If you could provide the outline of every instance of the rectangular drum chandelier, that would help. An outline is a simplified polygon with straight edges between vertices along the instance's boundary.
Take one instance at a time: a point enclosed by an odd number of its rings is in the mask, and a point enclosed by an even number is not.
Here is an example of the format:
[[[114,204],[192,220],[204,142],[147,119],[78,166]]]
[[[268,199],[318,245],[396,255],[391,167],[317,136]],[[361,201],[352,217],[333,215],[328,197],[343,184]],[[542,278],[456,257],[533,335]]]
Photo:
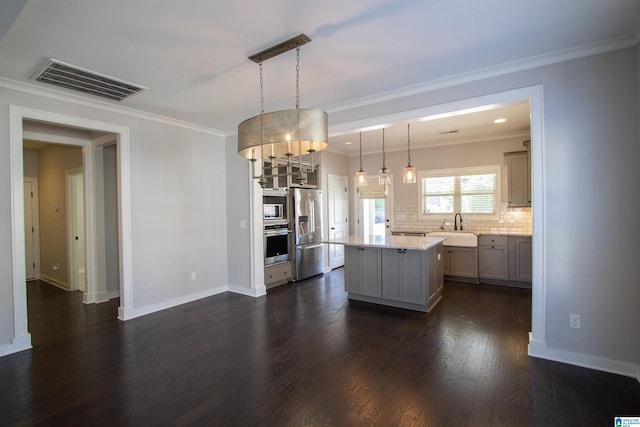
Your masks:
[[[274,171],[274,164],[279,158],[290,165],[293,158],[297,156],[299,164],[298,174],[295,178],[297,183],[303,184],[305,179],[302,162],[302,155],[310,153],[311,161],[311,168],[313,169],[313,153],[325,149],[328,145],[328,122],[327,113],[319,109],[299,109],[299,70],[300,46],[312,41],[307,35],[302,34],[293,38],[253,55],[248,58],[259,64],[260,82],[260,98],[261,110],[260,115],[247,119],[238,125],[238,154],[254,163],[260,158],[262,165],[261,174],[256,176],[254,171],[254,178],[259,180],[260,185],[264,188],[268,178],[272,176],[265,173],[265,161],[269,159],[272,166],[269,170]],[[283,110],[265,113],[264,108],[262,65],[263,61],[279,55],[292,49],[296,49],[296,92],[295,109]],[[291,168],[287,168],[290,174]]]

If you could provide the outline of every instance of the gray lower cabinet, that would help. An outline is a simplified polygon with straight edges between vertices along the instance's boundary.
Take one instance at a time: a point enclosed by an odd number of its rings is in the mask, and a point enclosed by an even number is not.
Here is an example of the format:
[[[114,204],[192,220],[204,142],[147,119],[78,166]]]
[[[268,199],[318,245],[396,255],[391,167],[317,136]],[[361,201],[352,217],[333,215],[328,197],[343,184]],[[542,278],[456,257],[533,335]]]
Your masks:
[[[479,235],[478,244],[478,254],[479,274],[480,282],[484,283],[503,284],[527,287],[526,283],[532,282],[532,240],[530,236]]]
[[[472,279],[472,281],[477,281],[478,277],[478,252],[477,248],[450,246],[444,246],[444,258],[443,269],[444,275]]]
[[[345,246],[345,289],[349,294],[349,298],[364,301],[421,311],[428,311],[439,302],[442,296],[443,284],[443,246],[440,244],[427,250]]]
[[[268,288],[282,284],[287,283],[291,277],[291,266],[289,261],[281,263],[265,266],[264,271],[264,282],[266,287]]]
[[[532,280],[532,241],[531,237],[521,236],[514,236],[510,238],[510,252],[513,256],[511,262],[509,279],[518,281],[531,282]]]
[[[391,300],[400,301],[418,304],[426,304],[427,300],[427,272],[422,270],[427,268],[427,251],[423,251],[402,249],[381,249],[381,270],[383,287],[382,290],[382,298]]]
[[[478,253],[479,275],[479,279],[486,279],[509,280],[509,247],[508,242],[509,238],[507,236],[489,235],[480,235],[478,241]]]
[[[350,293],[376,297],[382,297],[380,266],[381,248],[367,247],[345,246],[345,290]]]

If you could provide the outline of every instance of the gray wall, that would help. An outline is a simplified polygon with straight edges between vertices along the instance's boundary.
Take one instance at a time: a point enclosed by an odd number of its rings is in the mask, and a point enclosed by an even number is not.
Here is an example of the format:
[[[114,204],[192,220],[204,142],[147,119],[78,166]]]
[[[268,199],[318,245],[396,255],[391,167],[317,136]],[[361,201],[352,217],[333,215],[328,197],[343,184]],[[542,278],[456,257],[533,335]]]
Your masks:
[[[225,159],[227,167],[227,173],[225,179],[227,197],[226,202],[226,212],[229,219],[226,225],[228,237],[227,251],[228,255],[228,269],[229,285],[249,289],[251,284],[250,243],[251,239],[250,232],[250,172],[249,161],[237,155],[237,136],[226,137],[225,146]],[[241,228],[241,221],[245,222],[246,228]]]
[[[9,104],[129,127],[131,148],[130,152],[131,168],[132,213],[133,306],[139,310],[168,303],[172,300],[205,294],[216,288],[227,286],[227,218],[223,203],[226,199],[226,172],[224,139],[218,136],[165,123],[75,104],[41,96],[0,88],[0,346],[9,345],[13,337],[13,307],[11,243]],[[190,280],[191,272],[197,272],[197,281]]]
[[[41,275],[46,279],[53,279],[58,285],[69,288],[69,277],[67,253],[67,218],[66,179],[65,172],[70,169],[82,167],[82,148],[53,144],[39,150],[38,163],[38,170],[40,238],[40,261]],[[58,209],[53,209],[56,204]]]

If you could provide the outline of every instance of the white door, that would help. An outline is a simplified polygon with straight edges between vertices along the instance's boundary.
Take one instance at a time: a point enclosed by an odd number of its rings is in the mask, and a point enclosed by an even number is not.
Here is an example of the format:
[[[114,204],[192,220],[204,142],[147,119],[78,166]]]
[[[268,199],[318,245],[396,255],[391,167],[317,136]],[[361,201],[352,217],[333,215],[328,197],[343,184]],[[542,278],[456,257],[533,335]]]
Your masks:
[[[340,238],[345,237],[348,233],[348,188],[347,177],[328,174],[328,203],[329,239]],[[344,245],[329,245],[329,265],[331,269],[335,269],[344,265]]]
[[[37,191],[38,186],[36,178],[25,178],[24,183],[24,210],[25,238],[26,280],[33,280],[39,278],[39,241]]]
[[[68,242],[70,281],[70,290],[79,290],[86,293],[85,250],[85,223],[84,200],[84,174],[82,168],[66,171],[67,183],[67,206]]]

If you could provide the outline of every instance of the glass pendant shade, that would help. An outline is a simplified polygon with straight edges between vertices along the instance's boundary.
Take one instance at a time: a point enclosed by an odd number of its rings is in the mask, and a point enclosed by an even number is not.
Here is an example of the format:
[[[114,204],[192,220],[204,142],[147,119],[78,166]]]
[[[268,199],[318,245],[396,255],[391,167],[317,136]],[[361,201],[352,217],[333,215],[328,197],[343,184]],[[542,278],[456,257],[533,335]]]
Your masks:
[[[357,172],[355,176],[356,178],[356,185],[359,187],[367,186],[367,176],[366,172],[361,169]]]
[[[414,167],[409,164],[409,165],[404,168],[403,173],[403,183],[416,183],[416,172],[415,167]]]
[[[408,146],[408,162],[406,166],[403,171],[403,183],[416,183],[416,172],[415,167],[411,166],[410,145],[410,124],[407,124]]]
[[[356,180],[356,186],[361,187],[367,186],[367,175],[365,171],[363,170],[362,165],[362,133],[360,133],[359,141],[359,151],[360,167],[359,171],[355,174]]]
[[[379,184],[382,185],[388,185],[391,183],[391,179],[390,172],[387,168],[383,167],[383,168],[379,170],[378,174]]]

